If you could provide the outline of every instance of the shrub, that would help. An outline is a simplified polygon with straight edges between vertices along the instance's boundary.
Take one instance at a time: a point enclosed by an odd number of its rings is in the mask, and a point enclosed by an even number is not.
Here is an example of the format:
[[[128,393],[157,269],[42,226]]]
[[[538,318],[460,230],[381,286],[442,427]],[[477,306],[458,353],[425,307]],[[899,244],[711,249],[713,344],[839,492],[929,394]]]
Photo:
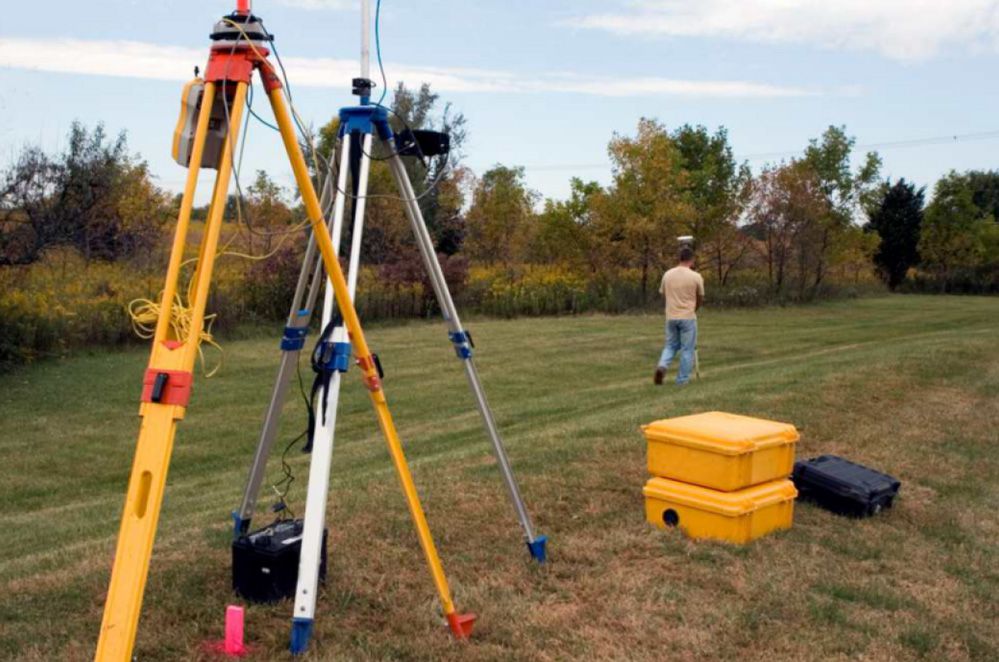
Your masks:
[[[157,299],[163,283],[162,259],[154,256],[145,264],[86,261],[71,248],[48,251],[39,262],[25,267],[0,267],[0,368],[49,356],[59,356],[82,347],[119,345],[137,341],[126,306],[135,299]],[[632,310],[660,311],[663,303],[654,286],[643,294],[638,269],[607,270],[597,275],[557,264],[527,264],[508,269],[497,266],[469,266],[462,256],[441,257],[444,274],[462,312],[501,316],[582,314],[588,312],[620,313]],[[252,261],[222,254],[216,262],[208,308],[214,332],[224,334],[247,323],[276,323],[285,320],[297,281],[302,257],[301,244],[291,242],[268,259]],[[439,312],[434,294],[415,251],[390,264],[364,266],[360,271],[356,303],[360,315],[364,321],[436,316]],[[781,304],[794,302],[793,294],[773,294],[764,274],[747,270],[723,289],[713,284],[708,273],[708,305],[712,307]],[[816,298],[843,298],[883,291],[883,286],[869,279],[840,278],[823,285]],[[185,283],[192,273],[189,262],[181,279]]]
[[[133,335],[126,307],[132,299],[147,296],[152,280],[123,263],[86,262],[72,248],[47,251],[37,263],[24,267],[6,267],[0,270],[0,364],[22,363],[46,356],[61,355],[72,349],[89,345],[115,345],[130,341]]]

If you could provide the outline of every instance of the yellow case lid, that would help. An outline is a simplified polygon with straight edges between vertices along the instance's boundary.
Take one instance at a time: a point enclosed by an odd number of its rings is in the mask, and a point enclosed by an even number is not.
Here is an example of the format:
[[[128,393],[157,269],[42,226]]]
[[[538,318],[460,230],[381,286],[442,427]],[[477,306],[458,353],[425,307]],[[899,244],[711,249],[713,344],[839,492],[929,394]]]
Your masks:
[[[660,420],[641,427],[648,440],[688,446],[717,453],[732,455],[752,452],[763,448],[797,442],[799,435],[794,425],[785,423],[716,411]]]
[[[767,506],[795,499],[798,493],[791,480],[783,479],[769,482],[732,492],[723,492],[678,481],[653,476],[644,487],[642,493],[646,496],[732,517],[746,514]]]

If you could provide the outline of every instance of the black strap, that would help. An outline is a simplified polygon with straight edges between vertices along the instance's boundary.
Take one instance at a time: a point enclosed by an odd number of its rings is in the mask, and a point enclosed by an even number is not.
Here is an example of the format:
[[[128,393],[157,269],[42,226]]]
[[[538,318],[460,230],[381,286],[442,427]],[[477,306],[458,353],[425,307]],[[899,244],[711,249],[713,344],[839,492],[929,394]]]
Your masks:
[[[314,347],[310,359],[311,366],[315,376],[309,398],[307,440],[302,452],[307,453],[312,451],[315,430],[317,422],[316,409],[316,399],[319,392],[323,393],[321,408],[321,420],[325,423],[328,403],[329,385],[334,371],[328,367],[331,356],[324,356],[324,347],[332,351],[332,346],[328,344],[335,328],[342,325],[342,320],[339,315],[335,315],[323,330]]]

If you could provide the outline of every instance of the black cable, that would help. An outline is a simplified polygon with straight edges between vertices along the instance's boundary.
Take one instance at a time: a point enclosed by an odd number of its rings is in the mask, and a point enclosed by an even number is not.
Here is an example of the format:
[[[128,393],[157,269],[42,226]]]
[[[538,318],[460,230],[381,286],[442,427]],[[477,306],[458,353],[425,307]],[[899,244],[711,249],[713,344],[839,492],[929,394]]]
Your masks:
[[[296,479],[292,467],[287,461],[287,455],[291,448],[298,443],[307,433],[303,432],[288,443],[282,452],[280,459],[284,476],[278,481],[272,485],[272,488],[278,496],[278,502],[271,508],[279,520],[285,514],[289,515],[292,519],[296,519],[295,513],[292,508],[288,505],[287,496],[290,491],[292,485]]]
[[[245,201],[240,178],[242,162],[249,130],[249,115],[245,121],[237,158],[233,162],[233,177],[237,194],[236,201],[238,217],[248,232],[257,236],[268,238],[293,234],[305,229],[304,224],[297,224],[298,226],[282,230],[264,231],[256,229],[252,221],[252,216],[245,207]],[[226,63],[226,74],[222,82],[222,98],[226,119],[226,126],[230,126],[231,118],[226,87],[229,81],[227,76],[231,60]],[[258,116],[252,109],[253,93],[254,88],[251,81],[248,85],[248,92],[247,107],[251,115],[257,117],[260,122],[277,130],[279,129],[271,125]],[[245,39],[241,30],[230,50],[230,58],[234,55],[240,42]]]

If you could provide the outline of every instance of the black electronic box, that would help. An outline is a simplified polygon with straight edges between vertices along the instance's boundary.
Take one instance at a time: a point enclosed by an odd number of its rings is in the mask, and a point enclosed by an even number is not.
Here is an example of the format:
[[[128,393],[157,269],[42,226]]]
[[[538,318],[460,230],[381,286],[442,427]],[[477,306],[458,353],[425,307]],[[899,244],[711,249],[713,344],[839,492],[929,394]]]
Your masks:
[[[293,597],[295,593],[301,548],[303,525],[302,520],[280,520],[266,527],[241,536],[232,542],[232,578],[234,591],[248,601],[265,603]],[[323,534],[319,579],[324,582],[326,573],[326,529]]]
[[[824,455],[812,459],[796,462],[791,478],[801,499],[810,500],[827,509],[840,514],[861,517],[871,516],[891,506],[901,484],[893,477],[833,455]]]

